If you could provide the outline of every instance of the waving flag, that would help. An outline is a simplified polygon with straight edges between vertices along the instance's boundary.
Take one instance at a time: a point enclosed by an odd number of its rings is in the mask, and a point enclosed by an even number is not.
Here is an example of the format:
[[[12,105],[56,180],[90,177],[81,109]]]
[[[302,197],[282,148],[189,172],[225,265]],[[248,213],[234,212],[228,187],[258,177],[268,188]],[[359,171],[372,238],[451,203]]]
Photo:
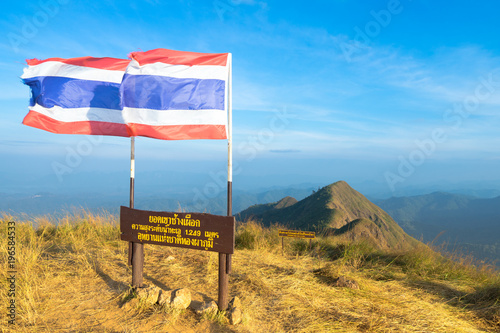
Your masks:
[[[29,67],[25,69],[21,79],[31,88],[30,111],[24,119],[23,124],[56,133],[65,134],[82,134],[130,136],[122,115],[119,88],[129,60],[124,59],[83,57],[70,59],[52,58],[44,60],[27,60]]]
[[[146,136],[163,139],[173,140],[196,139],[227,139],[227,103],[226,98],[229,70],[229,54],[212,54],[176,51],[163,49],[157,49],[145,52],[136,52],[129,54],[132,60],[126,70],[120,89],[124,116],[131,132],[135,136]]]
[[[131,60],[108,58],[93,58],[89,57],[68,59],[54,58],[43,60],[27,60],[29,66],[21,77],[24,83],[30,86],[32,95],[30,102],[30,110],[22,124],[56,133],[69,134],[86,134],[124,136],[143,136],[167,140],[204,139],[227,139],[227,99],[230,58],[230,54],[210,54],[157,49],[151,51],[130,53]]]

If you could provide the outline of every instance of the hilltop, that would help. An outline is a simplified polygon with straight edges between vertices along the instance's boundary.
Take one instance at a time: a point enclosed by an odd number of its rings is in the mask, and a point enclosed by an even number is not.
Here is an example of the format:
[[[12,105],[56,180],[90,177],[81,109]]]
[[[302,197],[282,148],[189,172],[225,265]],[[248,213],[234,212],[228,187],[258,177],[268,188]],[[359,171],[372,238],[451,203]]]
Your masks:
[[[275,203],[252,206],[236,215],[236,219],[240,221],[256,220],[266,226],[270,226],[274,224],[279,224],[291,229],[312,230],[323,233],[341,236],[351,241],[357,241],[362,239],[381,249],[409,249],[415,247],[418,242],[407,234],[403,230],[388,214],[361,194],[352,188],[344,181],[339,181],[322,188],[300,201],[287,197]]]
[[[131,269],[127,264],[127,242],[121,241],[117,216],[83,214],[78,216],[68,216],[53,223],[44,218],[16,224],[17,260],[16,301],[17,309],[16,326],[8,326],[4,315],[0,325],[1,332],[311,332],[500,332],[500,278],[497,272],[485,268],[479,269],[465,262],[452,261],[421,245],[409,251],[380,251],[363,242],[345,242],[331,236],[322,236],[313,240],[311,248],[305,240],[287,240],[283,256],[277,228],[266,228],[252,222],[238,226],[232,273],[229,280],[230,296],[239,296],[242,305],[243,323],[231,326],[221,313],[202,317],[188,308],[180,311],[130,300]],[[194,304],[217,299],[217,253],[162,246],[146,245],[144,275],[145,284],[165,289],[190,288]],[[335,283],[340,276],[357,283],[358,289],[343,288]],[[4,268],[7,261],[7,242],[0,242],[0,262]],[[0,236],[6,239],[7,222],[13,220],[7,216],[0,220]],[[0,270],[0,289],[7,290],[7,270]],[[6,292],[1,292],[0,303],[7,304]]]

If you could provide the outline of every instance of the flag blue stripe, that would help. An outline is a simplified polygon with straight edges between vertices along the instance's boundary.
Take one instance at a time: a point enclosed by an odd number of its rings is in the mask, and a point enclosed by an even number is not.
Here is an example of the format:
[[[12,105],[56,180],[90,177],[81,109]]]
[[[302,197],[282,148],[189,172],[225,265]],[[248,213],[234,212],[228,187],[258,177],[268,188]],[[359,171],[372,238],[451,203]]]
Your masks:
[[[225,81],[213,79],[183,79],[159,76],[143,75],[129,75],[125,74],[121,86],[117,83],[50,76],[44,76],[22,79],[31,89],[32,95],[30,99],[30,106],[38,104],[46,108],[57,106],[64,108],[75,108],[90,107],[120,110],[120,88],[122,92],[122,102],[124,107],[140,108],[160,110],[196,110],[209,109],[224,110]]]
[[[23,79],[24,83],[30,86],[32,94],[30,101],[30,106],[37,104],[47,108],[51,108],[55,106],[59,106],[63,108],[75,108],[90,107],[110,109],[121,109],[120,104],[120,100],[119,83],[76,79],[71,78],[47,76],[36,77]]]
[[[213,109],[224,110],[225,80],[209,79],[195,79],[177,78],[149,75],[133,75],[125,74],[122,81],[121,91],[122,93],[122,102],[124,107],[152,109],[159,110],[192,110]]]

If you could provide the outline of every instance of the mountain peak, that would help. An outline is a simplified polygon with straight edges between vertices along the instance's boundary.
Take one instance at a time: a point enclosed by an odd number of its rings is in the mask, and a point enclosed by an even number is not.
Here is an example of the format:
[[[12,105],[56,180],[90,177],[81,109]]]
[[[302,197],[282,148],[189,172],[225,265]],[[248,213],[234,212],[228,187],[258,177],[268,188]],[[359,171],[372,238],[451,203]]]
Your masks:
[[[363,234],[363,238],[375,242],[375,246],[405,249],[408,244],[416,241],[406,234],[388,214],[350,186],[346,181],[338,181],[320,189],[299,202],[292,198],[286,197],[276,203],[253,206],[235,216],[238,220],[245,221],[250,219],[259,221],[265,225],[269,225],[277,223],[293,229],[308,230],[314,230],[339,235],[349,235],[348,239],[356,239]],[[358,235],[356,229],[360,231]]]
[[[287,196],[277,202],[274,206],[275,209],[280,209],[288,207],[298,202],[296,199],[290,196]]]
[[[348,183],[345,181],[341,180],[326,186],[324,187],[337,188],[350,188],[352,189]]]

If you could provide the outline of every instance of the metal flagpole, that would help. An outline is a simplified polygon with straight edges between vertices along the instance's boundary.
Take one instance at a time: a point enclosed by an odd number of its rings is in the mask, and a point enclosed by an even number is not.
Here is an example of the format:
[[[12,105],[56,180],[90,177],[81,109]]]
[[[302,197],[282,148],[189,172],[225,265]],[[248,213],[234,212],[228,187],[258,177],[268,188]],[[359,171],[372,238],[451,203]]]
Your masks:
[[[232,54],[230,53],[228,57],[229,65],[228,91],[228,176],[227,205],[227,216],[232,216],[232,175],[233,171],[232,160]],[[231,274],[231,254],[227,254],[226,268],[227,274]]]
[[[143,283],[143,265],[144,261],[143,244],[141,243],[137,243],[129,242],[129,265],[132,265],[132,287],[141,287]],[[130,208],[134,208],[134,191],[135,169],[135,138],[133,135],[131,138],[131,163],[130,186]]]
[[[230,52],[228,55],[228,83],[227,87],[228,91],[227,98],[228,122],[228,173],[227,196],[227,216],[232,216],[232,56]],[[219,285],[218,306],[219,310],[226,310],[228,306],[228,285],[229,275],[231,272],[231,254],[219,253]]]
[[[129,206],[130,208],[134,208],[134,189],[135,167],[135,137],[131,137],[131,161],[130,188],[130,201]],[[133,249],[133,243],[129,241],[128,263],[129,266],[132,265]]]

